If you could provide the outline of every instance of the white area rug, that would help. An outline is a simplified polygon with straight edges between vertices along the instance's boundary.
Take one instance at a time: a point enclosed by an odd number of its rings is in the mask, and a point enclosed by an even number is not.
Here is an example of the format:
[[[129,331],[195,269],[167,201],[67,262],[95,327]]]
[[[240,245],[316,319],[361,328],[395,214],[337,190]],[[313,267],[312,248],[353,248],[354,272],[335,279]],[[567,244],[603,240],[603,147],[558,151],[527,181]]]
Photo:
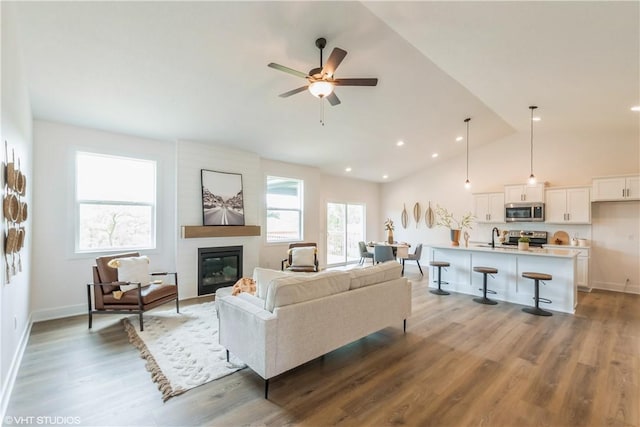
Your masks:
[[[153,381],[157,383],[165,401],[172,397],[183,393],[193,388],[230,374],[247,366],[231,356],[230,362],[226,362],[226,351],[218,342],[218,320],[214,301],[181,308],[179,314],[174,310],[144,313],[144,331],[139,332],[138,316],[123,319],[123,324],[128,334],[130,342],[140,350],[141,357],[146,360],[146,368],[151,373]]]

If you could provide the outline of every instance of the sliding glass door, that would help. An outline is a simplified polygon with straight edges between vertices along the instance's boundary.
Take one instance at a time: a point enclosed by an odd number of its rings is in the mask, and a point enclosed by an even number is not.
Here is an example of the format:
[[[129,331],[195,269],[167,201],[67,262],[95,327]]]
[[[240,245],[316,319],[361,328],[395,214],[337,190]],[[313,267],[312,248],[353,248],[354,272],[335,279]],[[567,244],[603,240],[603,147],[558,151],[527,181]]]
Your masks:
[[[327,203],[327,253],[326,255],[327,265],[336,265],[359,261],[360,257],[358,242],[365,240],[365,206],[360,204]]]

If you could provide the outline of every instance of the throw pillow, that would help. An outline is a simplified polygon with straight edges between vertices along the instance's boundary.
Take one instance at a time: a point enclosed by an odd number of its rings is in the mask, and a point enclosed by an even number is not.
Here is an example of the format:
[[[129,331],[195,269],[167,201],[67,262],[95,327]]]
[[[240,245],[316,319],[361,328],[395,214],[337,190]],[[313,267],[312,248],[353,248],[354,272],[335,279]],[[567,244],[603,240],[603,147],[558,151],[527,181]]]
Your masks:
[[[299,247],[297,248],[292,248],[292,267],[311,267],[315,265],[315,261],[316,247]]]
[[[254,280],[250,278],[243,277],[236,282],[233,286],[232,291],[232,295],[235,296],[240,294],[244,292],[253,295],[256,293],[256,284]]]
[[[149,271],[149,258],[146,256],[141,256],[139,257],[134,257],[116,258],[110,261],[107,265],[118,270],[118,280],[122,282],[139,283],[143,286],[147,286],[150,280]],[[120,290],[125,292],[133,289],[137,289],[137,284],[135,285],[120,285]]]

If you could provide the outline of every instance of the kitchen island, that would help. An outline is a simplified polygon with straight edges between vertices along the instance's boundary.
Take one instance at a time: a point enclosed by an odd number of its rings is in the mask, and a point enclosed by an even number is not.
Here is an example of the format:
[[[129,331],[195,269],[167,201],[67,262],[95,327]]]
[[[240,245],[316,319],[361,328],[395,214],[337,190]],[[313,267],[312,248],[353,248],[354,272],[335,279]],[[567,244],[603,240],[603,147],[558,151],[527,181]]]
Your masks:
[[[483,275],[473,271],[473,267],[481,266],[498,268],[498,273],[488,279],[488,289],[496,291],[496,295],[490,295],[491,299],[530,306],[534,305],[534,281],[522,277],[522,272],[534,272],[551,274],[553,279],[540,284],[540,297],[550,299],[551,304],[541,304],[543,308],[573,314],[577,303],[576,268],[576,258],[579,252],[571,249],[543,248],[532,248],[527,251],[521,251],[514,247],[500,247],[492,248],[488,245],[469,244],[469,247],[433,244],[429,246],[429,261],[446,261],[451,264],[442,274],[442,280],[450,283],[442,288],[446,290],[478,296],[482,294]],[[437,277],[437,270],[434,274],[433,269],[430,277]],[[430,287],[438,287],[431,280]]]

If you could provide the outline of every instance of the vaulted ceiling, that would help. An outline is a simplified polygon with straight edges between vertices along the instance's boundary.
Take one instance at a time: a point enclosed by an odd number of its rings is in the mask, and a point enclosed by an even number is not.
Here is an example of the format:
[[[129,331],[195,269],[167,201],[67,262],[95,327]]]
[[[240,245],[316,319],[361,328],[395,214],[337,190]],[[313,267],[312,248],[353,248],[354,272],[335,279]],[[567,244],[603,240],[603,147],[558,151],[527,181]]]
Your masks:
[[[17,22],[32,107],[36,118],[164,140],[192,140],[220,144],[258,153],[262,157],[318,167],[327,173],[381,182],[383,173],[392,181],[447,158],[464,154],[464,142],[455,142],[455,137],[465,135],[464,118],[471,117],[470,143],[472,150],[511,134],[529,130],[529,105],[538,104],[541,130],[570,132],[576,130],[638,132],[640,117],[629,108],[640,103],[640,2],[273,2],[26,2],[9,4]],[[337,46],[348,52],[335,77],[378,77],[377,87],[339,87],[335,90],[342,103],[333,107],[305,92],[284,99],[277,95],[306,83],[300,78],[266,67],[271,61],[305,72],[319,65],[319,52],[314,43],[319,36],[328,39],[324,59]]]

